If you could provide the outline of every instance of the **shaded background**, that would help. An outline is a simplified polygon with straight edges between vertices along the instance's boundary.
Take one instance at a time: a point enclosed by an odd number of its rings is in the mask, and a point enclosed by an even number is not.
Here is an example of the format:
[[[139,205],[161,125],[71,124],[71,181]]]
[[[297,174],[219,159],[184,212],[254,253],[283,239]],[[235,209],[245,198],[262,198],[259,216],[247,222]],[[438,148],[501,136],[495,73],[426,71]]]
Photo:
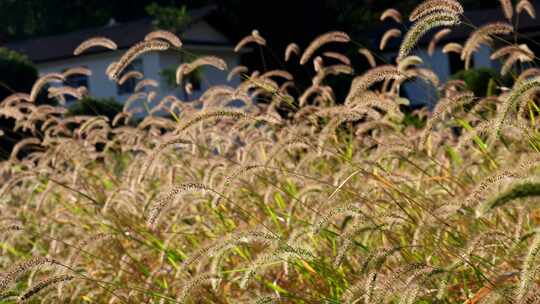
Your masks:
[[[274,68],[283,68],[283,52],[290,42],[297,42],[302,49],[318,35],[331,30],[339,30],[347,32],[354,41],[344,52],[354,53],[362,45],[370,44],[369,38],[380,39],[382,31],[379,19],[381,12],[390,7],[397,8],[405,17],[421,0],[287,0],[144,0],[117,1],[111,0],[0,0],[0,44],[40,36],[59,34],[87,28],[103,26],[112,21],[125,22],[149,17],[162,21],[160,28],[170,29],[189,21],[189,10],[211,5],[216,7],[206,20],[235,43],[256,28],[268,42],[267,47],[242,56],[242,63],[254,69],[260,70]],[[466,10],[499,6],[499,1],[462,0]],[[307,72],[294,66],[287,66],[288,70],[299,76]],[[296,79],[299,86],[305,81],[310,82],[311,74]],[[354,56],[349,56],[353,61],[353,65],[363,69],[366,62],[354,62]]]
[[[276,0],[163,0],[136,0],[124,1],[102,0],[0,0],[0,42],[24,39],[29,37],[63,33],[85,28],[106,25],[113,17],[118,23],[148,17],[152,7],[160,7],[162,13],[169,9],[181,11],[183,7],[187,10],[212,4],[217,7],[211,17],[212,24],[235,41],[248,34],[255,27],[271,42],[269,46],[282,47],[291,40],[301,43],[310,41],[317,35],[325,31],[338,29],[348,32],[358,32],[375,25],[382,11],[387,8],[393,7],[406,14],[421,1],[415,0],[405,0],[401,1],[389,0],[290,0],[286,1]],[[462,0],[465,10],[498,6],[498,1]]]
[[[340,52],[347,53],[353,62],[352,66],[359,70],[367,69],[367,64],[356,52],[359,47],[370,44],[379,39],[386,25],[379,21],[380,14],[386,9],[392,7],[402,12],[405,21],[409,12],[422,1],[414,0],[317,0],[183,0],[132,0],[128,1],[100,0],[0,0],[0,45],[11,42],[30,39],[36,37],[61,34],[89,28],[101,27],[113,22],[122,23],[148,17],[158,21],[160,28],[174,31],[189,23],[191,10],[210,6],[214,8],[206,20],[234,43],[257,29],[268,43],[266,48],[254,48],[251,53],[242,54],[241,63],[248,66],[253,70],[286,69],[295,75],[295,84],[301,88],[309,87],[314,72],[310,69],[291,62],[284,68],[283,53],[289,42],[297,42],[302,49],[317,36],[331,30],[345,31],[352,37],[353,43],[343,46],[335,46]],[[5,49],[0,51],[0,84],[9,85],[10,91],[0,85],[0,101],[13,92],[29,92],[38,72],[25,57]],[[98,114],[113,117],[121,108],[111,100],[100,101],[86,100],[79,105],[86,107],[74,109],[74,114]],[[14,121],[0,119],[0,128],[7,134],[0,139],[0,158],[5,158],[15,143],[29,135],[24,132],[11,132]],[[330,84],[336,94],[336,100],[342,100],[350,85],[351,75],[332,78]],[[494,8],[499,6],[499,1],[462,0],[466,11],[481,8]],[[38,102],[49,103],[45,94]],[[407,23],[399,27],[406,31]],[[479,83],[485,83],[485,78],[479,78]]]

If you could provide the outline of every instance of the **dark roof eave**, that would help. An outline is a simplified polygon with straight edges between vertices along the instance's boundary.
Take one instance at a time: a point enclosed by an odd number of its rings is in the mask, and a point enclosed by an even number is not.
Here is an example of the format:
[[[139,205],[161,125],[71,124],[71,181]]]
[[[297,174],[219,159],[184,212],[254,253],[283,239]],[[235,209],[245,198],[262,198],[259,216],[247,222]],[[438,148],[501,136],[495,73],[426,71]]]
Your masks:
[[[44,59],[35,59],[32,61],[36,64],[39,64],[63,60],[67,60],[73,58],[83,58],[88,56],[105,54],[111,52],[111,50],[105,49],[97,49],[95,50],[90,50],[78,56],[72,55],[51,57]],[[230,48],[231,50],[235,47],[232,44],[223,42],[203,41],[184,40],[182,48],[199,47],[215,47]],[[118,51],[130,49],[127,46],[122,48],[118,48]]]
[[[154,27],[151,18],[145,18],[134,21],[96,28],[82,30],[74,32],[48,36],[34,38],[29,40],[6,43],[0,46],[19,52],[26,55],[35,63],[41,63],[58,60],[71,58],[74,49],[82,42],[87,39],[98,36],[104,36],[111,39],[117,43],[119,49],[127,49],[144,38]],[[202,20],[214,10],[215,6],[210,5],[202,8],[191,11],[192,19],[190,23],[183,30],[183,32],[198,21]],[[185,45],[204,46],[222,46],[229,47],[230,42],[221,40],[213,41],[183,40]],[[108,50],[105,49],[91,50],[85,53],[85,55],[90,55],[102,53]]]

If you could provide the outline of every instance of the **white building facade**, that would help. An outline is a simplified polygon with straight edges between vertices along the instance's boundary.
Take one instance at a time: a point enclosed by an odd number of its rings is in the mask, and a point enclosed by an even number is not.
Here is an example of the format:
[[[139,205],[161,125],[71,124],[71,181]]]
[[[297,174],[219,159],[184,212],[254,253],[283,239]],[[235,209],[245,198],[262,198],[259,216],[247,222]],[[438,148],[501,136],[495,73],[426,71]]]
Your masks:
[[[122,103],[134,92],[135,84],[135,78],[121,86],[109,79],[105,72],[107,68],[113,61],[117,61],[131,46],[143,40],[148,33],[156,29],[153,24],[152,20],[145,19],[131,22],[112,24],[102,27],[71,33],[45,37],[41,37],[26,41],[10,43],[3,46],[28,56],[35,64],[40,75],[51,73],[61,73],[69,68],[80,67],[86,67],[92,71],[91,76],[75,75],[66,80],[66,84],[74,87],[85,86],[88,90],[89,96],[100,98],[113,98]],[[173,49],[166,51],[148,52],[136,58],[126,70],[137,70],[144,74],[144,79],[153,79],[159,83],[156,99],[172,94],[182,100],[191,100],[197,98],[209,87],[217,84],[236,86],[240,81],[239,77],[227,81],[228,71],[222,71],[210,66],[203,66],[195,73],[197,77],[192,77],[193,93],[187,96],[184,88],[177,85],[164,75],[164,70],[175,71],[180,64],[192,61],[199,57],[206,56],[215,56],[223,59],[230,69],[240,64],[240,56],[233,51],[234,45],[220,32],[214,28],[204,19],[209,12],[208,8],[191,13],[192,21],[181,33],[177,33],[184,45],[179,49]],[[81,42],[94,37],[105,37],[115,41],[119,48],[113,51],[100,47],[93,48],[77,56],[72,55],[74,50]]]

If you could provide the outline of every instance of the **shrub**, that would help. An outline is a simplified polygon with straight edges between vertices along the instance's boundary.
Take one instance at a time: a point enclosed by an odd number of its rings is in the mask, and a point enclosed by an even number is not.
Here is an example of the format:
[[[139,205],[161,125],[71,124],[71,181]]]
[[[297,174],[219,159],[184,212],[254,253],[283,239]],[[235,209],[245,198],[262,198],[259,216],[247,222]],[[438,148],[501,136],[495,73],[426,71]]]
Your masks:
[[[184,29],[187,24],[191,22],[191,18],[187,11],[187,7],[183,6],[179,8],[172,6],[161,6],[156,3],[152,3],[146,7],[146,12],[152,17],[156,18],[156,26],[159,28],[164,29],[175,32],[179,32]]]
[[[38,76],[38,73],[32,62],[25,56],[14,51],[4,48],[0,48],[0,102],[8,96],[16,92],[29,92]],[[0,129],[4,134],[0,138],[0,159],[4,159],[8,157],[11,152],[12,147],[18,142],[26,137],[31,136],[27,132],[19,131],[12,131],[15,122],[14,119],[9,119],[0,117]],[[40,94],[40,101],[43,101],[44,96]]]
[[[453,79],[457,79],[464,80],[466,84],[468,89],[475,93],[475,95],[480,97],[487,96],[491,96],[496,94],[495,86],[510,86],[513,80],[509,77],[501,77],[499,73],[495,69],[491,68],[479,68],[475,69],[463,70],[458,72],[451,77]]]
[[[105,116],[112,121],[116,115],[122,111],[122,105],[113,98],[96,98],[85,96],[80,100],[76,101],[73,105],[69,106],[68,111],[69,116],[85,115],[94,116],[101,115]]]
[[[25,56],[14,51],[4,48],[0,48],[0,101],[14,92],[29,92],[38,76],[37,70],[31,61]]]

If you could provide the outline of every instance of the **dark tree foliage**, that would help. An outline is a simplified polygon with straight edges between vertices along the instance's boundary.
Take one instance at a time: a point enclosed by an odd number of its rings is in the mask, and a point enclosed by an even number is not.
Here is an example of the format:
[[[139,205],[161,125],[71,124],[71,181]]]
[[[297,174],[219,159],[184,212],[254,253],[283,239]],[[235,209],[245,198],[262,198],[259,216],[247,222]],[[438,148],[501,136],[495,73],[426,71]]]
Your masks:
[[[180,11],[184,7],[191,9],[210,4],[218,5],[217,19],[219,28],[233,36],[241,36],[253,28],[270,29],[273,36],[291,39],[309,41],[315,33],[322,33],[318,30],[342,28],[343,30],[352,29],[357,30],[373,25],[383,10],[389,7],[394,7],[406,14],[420,1],[416,0],[405,0],[401,1],[389,0],[298,0],[291,1],[275,0],[248,1],[244,0],[132,0],[128,1],[112,0],[0,0],[0,39],[17,40],[33,36],[57,34],[105,24],[112,18],[120,22],[141,18],[149,15],[148,7],[178,8]],[[498,5],[498,1],[463,0],[463,4],[468,9]],[[175,15],[173,11],[168,11],[170,15]]]
[[[59,34],[89,27],[103,26],[112,18],[120,22],[128,21],[149,16],[145,8],[153,3],[158,5],[171,6],[180,8],[184,4],[193,7],[207,3],[203,1],[137,0],[122,1],[118,0],[72,0],[68,1],[62,0],[0,0],[0,40],[18,40],[36,36]]]
[[[367,68],[366,62],[359,56],[354,56],[358,48],[364,45],[369,29],[379,25],[379,16],[388,6],[400,10],[405,17],[419,2],[418,0],[293,0],[252,1],[240,0],[132,0],[128,1],[110,0],[0,0],[0,42],[19,40],[37,36],[58,34],[107,24],[111,19],[123,22],[150,16],[158,21],[160,27],[171,30],[178,29],[190,21],[189,10],[212,4],[217,8],[207,21],[225,34],[234,42],[249,34],[253,29],[257,29],[268,41],[268,48],[253,47],[252,51],[242,56],[242,63],[259,70],[278,69],[285,68],[295,75],[296,84],[301,92],[309,86],[314,72],[305,66],[299,66],[297,59],[284,64],[283,53],[288,43],[296,41],[303,49],[319,34],[332,30],[341,30],[350,34],[354,41],[347,46],[334,45],[337,51],[346,53],[353,60],[352,65],[357,72]],[[37,75],[36,70],[26,58],[2,50],[0,54],[0,71],[5,79],[0,79],[0,98],[12,91],[28,92]],[[113,101],[87,100],[71,111],[81,111],[87,114],[103,114],[111,118],[116,109]],[[349,76],[341,76],[329,79],[334,87],[337,100],[342,100],[348,89]],[[493,7],[498,5],[497,1],[462,0],[467,10],[484,7]],[[486,92],[486,88],[482,85],[485,78],[481,75],[464,75],[472,81],[473,90]],[[3,138],[1,153],[5,154],[11,144],[25,135],[11,133]]]
[[[0,100],[1,100],[15,92],[29,92],[38,75],[37,71],[32,62],[25,56],[5,48],[0,48]]]
[[[25,56],[10,50],[4,48],[0,48],[0,101],[6,97],[16,92],[30,92],[33,84],[37,78],[38,73],[31,61]],[[11,149],[14,144],[21,139],[30,135],[22,132],[15,132],[11,131],[15,122],[13,119],[0,118],[0,128],[4,134],[0,139],[0,158],[4,158],[8,156]],[[40,101],[43,101],[43,96],[40,96]]]

